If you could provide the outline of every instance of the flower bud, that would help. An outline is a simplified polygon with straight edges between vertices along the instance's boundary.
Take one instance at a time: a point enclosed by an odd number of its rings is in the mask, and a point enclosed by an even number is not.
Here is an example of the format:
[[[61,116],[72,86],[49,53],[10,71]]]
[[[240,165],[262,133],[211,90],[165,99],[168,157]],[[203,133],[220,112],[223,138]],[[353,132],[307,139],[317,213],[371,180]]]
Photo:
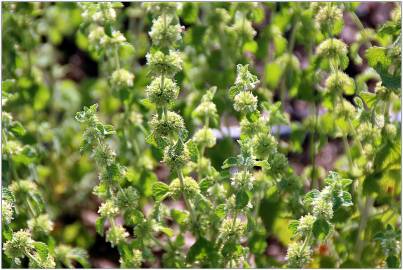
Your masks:
[[[183,61],[181,53],[172,50],[167,54],[162,53],[164,52],[159,51],[151,52],[146,55],[147,61],[147,65],[148,63],[150,69],[150,73],[154,76],[160,76],[163,74],[168,77],[172,77],[178,72],[182,69]]]
[[[157,20],[153,20],[153,24],[150,32],[149,33],[153,43],[153,45],[166,48],[170,48],[175,47],[176,43],[181,40],[181,34],[182,30],[180,24],[171,24],[173,18],[170,16],[166,16],[164,20],[164,16],[160,16]]]
[[[302,268],[307,264],[310,262],[311,255],[312,253],[309,247],[305,246],[302,242],[294,242],[289,245],[287,252],[286,260],[288,261],[288,266],[291,268]]]
[[[118,69],[113,72],[111,78],[111,83],[113,87],[117,89],[128,88],[133,86],[133,83],[134,75],[128,71],[124,69]]]
[[[195,143],[203,147],[207,147],[209,148],[213,147],[216,143],[216,138],[213,133],[211,129],[207,128],[202,128],[195,133],[193,139]]]
[[[251,92],[247,91],[242,91],[235,96],[234,101],[234,109],[237,111],[245,113],[250,113],[256,111],[257,107],[257,97],[252,94]]]
[[[101,203],[103,204],[99,207],[98,212],[102,218],[114,218],[119,213],[119,209],[114,202],[115,201],[109,200],[105,201],[107,202]]]
[[[189,177],[184,177],[183,182],[183,191],[187,197],[192,197],[195,195],[200,193],[200,189],[198,184],[193,178]],[[182,194],[182,188],[181,184],[180,179],[176,178],[170,183],[169,187],[169,191],[172,195],[172,197],[177,198]]]
[[[129,234],[125,229],[125,228],[119,225],[115,225],[110,227],[106,234],[106,240],[111,243],[112,247],[116,246],[123,242],[129,235]]]
[[[176,83],[172,80],[168,78],[164,78],[162,84],[162,77],[157,77],[152,81],[150,85],[147,86],[146,91],[148,97],[150,101],[157,105],[162,107],[166,106],[172,102],[176,99],[179,93],[179,88]]]
[[[47,214],[42,214],[44,215],[40,215],[37,217],[33,218],[28,221],[28,227],[34,236],[47,235],[53,230],[54,223],[52,222]]]

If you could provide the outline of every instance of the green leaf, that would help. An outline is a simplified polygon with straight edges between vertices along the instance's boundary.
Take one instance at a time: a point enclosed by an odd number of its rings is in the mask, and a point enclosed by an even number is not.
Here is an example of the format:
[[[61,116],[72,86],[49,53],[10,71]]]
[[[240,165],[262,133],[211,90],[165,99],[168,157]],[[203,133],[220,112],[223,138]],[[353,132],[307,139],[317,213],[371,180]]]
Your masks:
[[[277,63],[273,62],[274,63],[270,63],[265,66],[265,83],[269,86],[267,87],[273,88],[273,89],[277,87],[280,81],[281,77],[283,73],[283,70],[281,65]]]
[[[45,244],[41,242],[34,242],[34,246],[35,250],[39,256],[42,260],[46,260],[49,254],[48,246]]]
[[[220,218],[224,218],[226,213],[225,212],[225,204],[221,204],[217,206],[215,210],[215,214]]]
[[[193,140],[189,140],[186,144],[189,152],[191,161],[196,162],[197,162],[199,155],[199,151],[196,144]]]
[[[14,122],[12,125],[11,129],[10,130],[14,135],[18,137],[23,136],[26,132],[25,128],[24,128],[20,122]]]
[[[288,227],[294,236],[296,234],[298,226],[299,226],[299,220],[291,220],[289,223]]]
[[[212,260],[210,261],[215,261],[217,257],[217,252],[213,244],[206,239],[202,237],[201,237],[196,240],[196,241],[190,248],[187,255],[186,260],[188,263],[192,263],[196,261],[196,260],[201,261],[205,259]]]
[[[386,260],[388,268],[400,268],[400,263],[398,258],[394,255],[389,255],[391,256],[388,256]]]
[[[173,237],[174,233],[173,230],[167,227],[161,226],[159,226],[159,231],[163,232],[166,235],[170,238]]]
[[[214,180],[209,177],[205,177],[207,178],[204,178],[200,181],[199,186],[202,193],[207,192],[207,191],[210,187],[214,185]]]
[[[152,187],[152,191],[154,198],[158,201],[162,201],[168,194],[169,190],[169,186],[166,184],[162,182],[155,182]]]
[[[249,197],[246,191],[240,190],[236,195],[236,208],[238,209],[242,209],[247,206],[247,205],[249,201]]]
[[[330,230],[330,226],[329,222],[323,219],[318,219],[314,222],[313,227],[312,231],[313,233],[313,234],[316,238],[323,239],[327,236]]]
[[[314,199],[318,197],[320,193],[317,189],[314,189],[310,191],[304,196],[303,202],[304,204],[305,205],[309,207],[312,203]]]
[[[238,165],[238,158],[236,157],[230,157],[228,158],[224,161],[224,162],[222,166],[222,169],[226,169],[232,167],[234,167]]]

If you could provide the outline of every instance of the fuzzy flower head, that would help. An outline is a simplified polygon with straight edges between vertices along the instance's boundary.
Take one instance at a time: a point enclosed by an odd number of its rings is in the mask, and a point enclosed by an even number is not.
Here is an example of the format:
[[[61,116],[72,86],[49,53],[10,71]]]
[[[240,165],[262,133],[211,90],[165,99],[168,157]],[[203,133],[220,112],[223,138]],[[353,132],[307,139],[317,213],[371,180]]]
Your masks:
[[[251,190],[255,181],[255,179],[253,175],[249,172],[247,171],[242,171],[234,174],[231,178],[231,186],[235,188],[233,189],[240,190],[244,189],[248,190]]]
[[[133,85],[133,83],[134,75],[128,71],[124,69],[118,69],[113,72],[111,78],[111,83],[113,87],[119,89],[132,87]]]
[[[331,201],[321,196],[314,200],[312,204],[313,206],[313,215],[317,218],[322,218],[325,220],[331,220],[333,217],[333,205]]]
[[[278,175],[283,173],[288,165],[288,161],[285,155],[279,152],[275,152],[272,156],[269,157],[268,161],[270,165],[270,173],[273,175]]]
[[[208,128],[201,128],[203,129],[199,129],[194,135],[193,139],[195,143],[203,147],[207,147],[209,148],[213,147],[216,143],[216,138],[214,135],[212,130]]]
[[[318,12],[316,13],[315,20],[317,26],[323,34],[324,33],[329,33],[337,34],[343,23],[343,13],[341,9],[337,6],[335,5],[324,5],[318,9]]]
[[[213,102],[209,101],[203,101],[197,106],[194,112],[194,114],[198,119],[202,121],[207,118],[210,119],[214,119],[218,118],[217,109],[216,105]]]
[[[103,27],[99,26],[93,27],[90,31],[88,36],[89,42],[90,45],[95,47],[96,48],[98,47],[96,46],[104,45],[107,41],[109,37],[106,34]]]
[[[119,31],[113,31],[111,37],[109,37],[106,41],[108,45],[113,45],[111,46],[118,45],[119,45],[126,42],[126,39],[124,35]]]
[[[137,205],[139,197],[138,193],[134,187],[130,186],[129,187],[119,190],[116,201],[116,206],[121,209],[132,207],[134,207]]]
[[[13,219],[14,210],[14,206],[12,202],[3,199],[2,202],[2,221],[6,224],[10,224]]]
[[[150,12],[154,15],[157,16],[159,16],[163,14],[169,15],[173,15],[176,14],[176,10],[178,9],[180,4],[175,2],[146,2],[148,3],[143,3],[143,4],[147,9]]]
[[[257,158],[261,159],[265,159],[270,155],[272,155],[277,151],[276,146],[277,148],[277,143],[275,138],[270,134],[261,133],[253,137],[254,154],[255,154]]]
[[[109,230],[107,231],[106,236],[106,240],[111,243],[112,247],[116,246],[125,241],[129,234],[125,229],[125,228],[119,225],[120,226],[116,225],[115,226],[111,226]]]
[[[226,25],[231,20],[231,16],[226,9],[222,8],[214,8],[216,9],[212,9],[211,12],[208,13],[207,16],[208,25],[212,27],[218,27],[221,25]]]
[[[16,232],[12,234],[12,239],[5,242],[3,248],[5,255],[11,259],[16,259],[23,258],[26,254],[32,250],[33,250],[34,241],[31,236],[30,232],[26,230],[21,230]]]
[[[237,94],[234,99],[234,109],[239,112],[247,113],[251,113],[257,110],[257,97],[252,94],[251,92],[247,91],[242,91]]]
[[[168,78],[156,77],[151,83],[151,84],[147,86],[146,91],[149,100],[158,106],[164,107],[173,102],[178,96],[179,92],[179,88],[175,82],[172,79]]]
[[[244,235],[246,228],[246,224],[239,219],[237,218],[234,223],[233,218],[226,218],[222,223],[219,229],[220,236],[221,238],[226,240],[233,239],[238,239]]]
[[[103,204],[99,207],[98,212],[99,213],[101,217],[108,218],[112,218],[119,214],[119,209],[114,202],[115,201],[109,200],[105,201],[107,202],[101,203]]]
[[[190,159],[189,152],[187,148],[184,144],[179,141],[174,145],[170,145],[165,148],[164,153],[163,161],[171,170],[175,170],[183,168],[188,162]]]
[[[119,261],[121,265],[122,268],[141,268],[143,257],[141,250],[135,249],[133,249],[131,256],[125,256],[125,258],[123,258],[121,257]]]
[[[113,4],[109,2],[95,3],[80,2],[79,5],[82,10],[81,16],[85,22],[102,24],[108,22],[112,22],[116,20],[116,12],[113,7]]]
[[[241,12],[237,12],[235,16],[235,21],[233,25],[231,26],[230,30],[237,34],[238,36],[243,38],[243,42],[249,41],[253,39],[256,34],[256,32],[253,27],[251,21],[242,17],[247,16]]]
[[[256,121],[250,121],[246,118],[243,118],[241,121],[240,125],[241,129],[241,133],[244,134],[249,137],[253,137],[255,135],[259,133],[268,131],[267,125],[266,125],[265,121],[261,118],[260,118]]]
[[[331,74],[326,80],[325,85],[325,90],[331,94],[344,93],[349,95],[354,94],[355,90],[355,85],[354,80],[345,73],[340,71],[336,71],[336,72]]]
[[[37,217],[33,218],[28,221],[28,227],[34,236],[43,235],[47,235],[53,230],[54,224],[50,219],[48,215],[46,214],[42,214],[44,215],[40,215]]]
[[[301,235],[302,236],[306,236],[312,231],[313,225],[316,220],[316,218],[310,214],[304,216],[302,216],[299,221],[299,224],[297,228],[297,233]]]
[[[172,197],[177,198],[182,194],[182,187],[185,194],[185,195],[189,197],[193,197],[195,195],[200,193],[200,189],[198,184],[193,178],[189,177],[184,177],[183,182],[183,188],[180,181],[181,180],[177,178],[172,181],[169,186],[169,191],[172,196]]]
[[[182,117],[176,113],[168,111],[167,117],[165,117],[159,118],[158,115],[154,115],[150,123],[150,125],[155,137],[160,138],[175,137],[181,132],[185,129],[184,121]]]
[[[343,70],[347,68],[349,62],[347,45],[342,41],[338,39],[333,38],[329,38],[324,41],[318,45],[317,50],[317,55],[322,63],[322,68],[329,70],[331,69],[331,64],[336,65]]]
[[[153,24],[150,32],[149,33],[150,36],[154,45],[159,47],[168,48],[174,48],[181,39],[182,27],[178,24],[173,22],[173,16],[166,16],[164,19],[164,16],[160,16],[155,20],[153,20]]]
[[[288,261],[288,266],[291,268],[302,268],[307,264],[310,262],[311,258],[312,251],[306,245],[305,248],[302,242],[294,242],[289,245],[287,252],[286,260]]]
[[[11,191],[15,198],[17,208],[21,206],[24,207],[26,206],[26,199],[30,197],[34,194],[40,195],[39,194],[39,190],[38,192],[37,186],[33,181],[29,180],[22,180],[18,181],[12,182],[8,189]]]
[[[183,58],[181,53],[177,51],[170,50],[168,54],[164,54],[164,53],[160,51],[156,51],[146,54],[147,64],[149,65],[151,76],[160,76],[164,73],[164,76],[172,77],[178,72],[182,69],[183,62]]]

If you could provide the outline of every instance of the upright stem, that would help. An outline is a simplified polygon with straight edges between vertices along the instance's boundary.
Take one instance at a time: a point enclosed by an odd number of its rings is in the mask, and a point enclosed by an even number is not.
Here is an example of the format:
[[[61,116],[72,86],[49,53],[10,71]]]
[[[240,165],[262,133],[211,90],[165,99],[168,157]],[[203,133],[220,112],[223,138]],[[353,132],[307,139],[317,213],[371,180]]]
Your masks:
[[[361,217],[357,234],[356,243],[355,245],[357,253],[357,260],[359,261],[361,258],[362,253],[364,246],[364,241],[363,237],[361,237],[363,231],[365,231],[365,230],[369,216],[369,211],[371,206],[373,202],[373,199],[369,196],[367,196],[366,199],[364,209],[360,208],[361,212]]]
[[[182,171],[183,170],[179,170],[181,169],[177,170],[178,177],[180,181],[183,198],[186,206],[190,214],[191,218],[193,224],[195,224],[195,218],[193,209],[184,191],[184,177]]]
[[[317,188],[318,186],[318,182],[315,176],[316,176],[316,147],[314,139],[316,134],[317,121],[318,117],[318,109],[316,103],[316,102],[313,103],[314,111],[314,128],[312,132],[311,131],[310,142],[311,161],[312,163],[311,182],[311,188]]]

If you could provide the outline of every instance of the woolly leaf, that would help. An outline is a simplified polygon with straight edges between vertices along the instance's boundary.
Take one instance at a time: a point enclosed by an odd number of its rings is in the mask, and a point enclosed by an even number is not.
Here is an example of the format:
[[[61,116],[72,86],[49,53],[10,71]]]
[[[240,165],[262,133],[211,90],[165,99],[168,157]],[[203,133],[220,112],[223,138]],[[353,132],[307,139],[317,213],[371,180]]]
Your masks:
[[[161,201],[161,200],[165,199],[165,198],[168,194],[169,190],[169,186],[166,184],[162,182],[156,182],[152,187],[152,192],[154,197],[157,201]]]

